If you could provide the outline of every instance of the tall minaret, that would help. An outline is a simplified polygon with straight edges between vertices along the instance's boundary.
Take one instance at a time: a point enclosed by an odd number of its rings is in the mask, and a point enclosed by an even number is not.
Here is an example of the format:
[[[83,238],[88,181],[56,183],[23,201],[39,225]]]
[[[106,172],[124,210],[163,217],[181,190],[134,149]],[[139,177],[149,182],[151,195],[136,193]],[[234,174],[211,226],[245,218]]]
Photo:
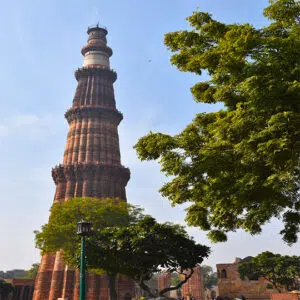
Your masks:
[[[118,126],[123,117],[121,113],[116,109],[113,84],[117,77],[116,73],[110,69],[109,58],[112,54],[112,50],[107,45],[107,29],[97,26],[88,28],[88,44],[82,48],[81,52],[84,57],[83,67],[75,71],[75,76],[78,83],[72,106],[65,114],[69,127],[63,162],[52,170],[52,176],[56,186],[54,202],[66,201],[75,197],[114,198],[119,198],[126,202],[125,187],[130,177],[129,169],[122,166],[120,162],[120,155],[118,131]],[[79,274],[64,264],[61,257],[61,251],[57,253],[43,256],[35,284],[33,300],[56,300],[61,297],[70,300],[77,300],[79,293]],[[88,282],[87,299],[92,300],[100,299],[100,295],[106,299],[107,293],[107,280],[106,276],[88,275]],[[124,293],[131,293],[133,285],[119,278],[122,287],[119,291],[120,300]]]

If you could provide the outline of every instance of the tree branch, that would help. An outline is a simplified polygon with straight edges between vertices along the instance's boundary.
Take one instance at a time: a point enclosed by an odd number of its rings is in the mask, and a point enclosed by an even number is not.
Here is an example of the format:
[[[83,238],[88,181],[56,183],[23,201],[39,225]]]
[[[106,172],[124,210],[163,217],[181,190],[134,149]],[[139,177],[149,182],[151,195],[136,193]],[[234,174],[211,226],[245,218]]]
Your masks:
[[[156,294],[155,296],[150,289],[144,282],[142,278],[141,278],[138,283],[140,287],[148,293],[150,297],[155,298],[156,298]]]
[[[176,290],[178,289],[189,280],[192,276],[194,272],[194,271],[192,268],[189,274],[179,273],[182,274],[185,276],[185,279],[183,280],[175,286],[173,287],[164,288],[163,290],[159,291],[159,295],[165,297],[167,296],[162,295],[172,290]]]
[[[282,293],[281,289],[279,289],[278,284],[277,286],[276,281],[272,280],[265,276],[261,276],[264,278],[272,284],[279,293]]]

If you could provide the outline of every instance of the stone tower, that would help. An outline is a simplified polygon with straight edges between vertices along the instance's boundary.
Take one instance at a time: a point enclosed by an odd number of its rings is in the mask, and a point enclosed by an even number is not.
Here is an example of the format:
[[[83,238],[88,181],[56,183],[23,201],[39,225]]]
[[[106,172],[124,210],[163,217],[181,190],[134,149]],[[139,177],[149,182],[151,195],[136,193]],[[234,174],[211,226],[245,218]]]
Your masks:
[[[56,187],[54,202],[66,201],[74,197],[119,198],[126,201],[125,187],[130,177],[130,171],[121,165],[118,132],[118,126],[123,117],[116,107],[113,84],[117,77],[116,73],[110,69],[109,58],[112,54],[112,50],[108,47],[106,38],[107,29],[97,26],[88,28],[88,44],[81,49],[84,60],[83,66],[75,71],[75,77],[78,82],[72,106],[65,114],[69,127],[63,161],[51,171]],[[36,281],[33,300],[56,300],[60,298],[71,300],[77,300],[79,296],[79,273],[65,265],[61,257],[61,252],[43,256]],[[104,276],[88,274],[87,293],[86,298],[90,300],[108,299],[108,279]],[[121,300],[127,293],[132,295],[133,286],[132,282],[120,277],[117,281],[118,293]]]

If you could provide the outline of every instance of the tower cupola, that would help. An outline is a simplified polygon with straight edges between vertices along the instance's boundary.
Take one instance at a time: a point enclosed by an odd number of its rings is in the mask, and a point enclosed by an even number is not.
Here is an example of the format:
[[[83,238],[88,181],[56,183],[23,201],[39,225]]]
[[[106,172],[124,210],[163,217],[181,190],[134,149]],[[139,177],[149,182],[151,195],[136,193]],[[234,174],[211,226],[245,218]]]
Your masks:
[[[88,44],[82,48],[81,52],[84,57],[84,61],[83,66],[88,67],[93,66],[108,69],[110,68],[109,58],[112,54],[111,48],[107,46],[107,39],[106,41],[107,29],[103,26],[98,25],[89,27],[87,31],[88,35]]]

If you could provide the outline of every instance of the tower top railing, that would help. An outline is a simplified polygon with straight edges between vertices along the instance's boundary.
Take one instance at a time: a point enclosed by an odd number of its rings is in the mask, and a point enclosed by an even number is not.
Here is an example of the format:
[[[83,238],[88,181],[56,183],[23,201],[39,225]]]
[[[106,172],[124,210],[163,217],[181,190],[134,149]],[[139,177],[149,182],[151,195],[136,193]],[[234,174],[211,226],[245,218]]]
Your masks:
[[[107,27],[101,24],[99,24],[99,22],[96,24],[94,24],[90,26],[88,26],[88,31],[96,28],[103,29],[105,29],[107,32]]]

